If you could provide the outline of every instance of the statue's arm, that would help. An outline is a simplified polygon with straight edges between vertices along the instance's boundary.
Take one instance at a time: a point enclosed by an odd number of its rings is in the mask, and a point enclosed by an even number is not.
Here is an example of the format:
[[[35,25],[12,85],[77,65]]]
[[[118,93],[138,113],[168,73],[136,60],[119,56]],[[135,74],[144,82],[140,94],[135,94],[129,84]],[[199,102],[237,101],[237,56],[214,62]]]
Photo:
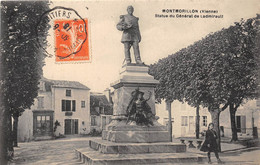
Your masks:
[[[124,29],[124,25],[125,27],[124,22],[124,17],[122,14],[120,17],[120,20],[116,27],[118,27],[116,28],[120,31],[123,31]]]
[[[145,100],[148,101],[151,97],[152,93],[153,92],[149,91],[149,97]]]
[[[141,41],[141,35],[139,27],[139,22],[138,24],[139,18],[137,17],[136,16],[137,20],[138,32],[137,33],[139,40],[140,43]]]

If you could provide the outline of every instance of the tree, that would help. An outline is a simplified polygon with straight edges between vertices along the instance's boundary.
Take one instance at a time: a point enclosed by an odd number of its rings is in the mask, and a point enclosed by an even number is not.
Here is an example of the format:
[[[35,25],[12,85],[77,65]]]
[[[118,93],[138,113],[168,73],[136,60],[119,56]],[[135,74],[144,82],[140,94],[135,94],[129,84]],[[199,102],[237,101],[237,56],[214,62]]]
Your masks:
[[[200,129],[200,121],[199,108],[199,104],[196,108],[196,139],[199,139]]]
[[[3,114],[4,122],[3,120],[4,132],[4,146],[0,149],[4,152],[5,161],[11,158],[13,154],[13,140],[15,141],[15,145],[17,145],[17,130],[18,118],[25,109],[29,109],[37,95],[39,79],[41,78],[42,72],[43,61],[46,56],[41,50],[37,44],[36,27],[41,15],[47,10],[49,9],[47,1],[26,1],[21,2],[15,1],[11,1],[7,2],[1,2],[1,17],[2,21],[1,40],[1,44],[2,62],[3,66],[1,81],[3,108]],[[12,134],[12,126],[11,119],[12,115],[14,119],[14,131]],[[49,27],[45,27],[45,32],[47,37],[47,31]],[[16,139],[12,139],[13,136]]]
[[[185,63],[185,65],[179,65],[186,68],[185,75],[186,79],[184,84],[180,84],[183,88],[182,92],[184,93],[183,98],[188,104],[194,107],[198,107],[200,105],[207,108],[211,115],[212,121],[214,123],[217,134],[220,135],[219,126],[219,118],[220,112],[224,110],[228,106],[225,101],[225,90],[222,89],[223,84],[223,80],[221,76],[222,70],[221,65],[222,61],[221,56],[218,55],[218,51],[224,48],[224,44],[221,43],[221,36],[223,32],[220,31],[209,35],[203,39],[197,42],[183,50],[184,54],[179,62],[180,63]],[[220,140],[218,142],[220,145]]]
[[[259,47],[259,45],[256,45],[256,36],[259,35],[259,26],[257,27],[255,23],[256,18],[252,18],[254,19],[249,19],[245,21],[241,19],[241,21],[234,24],[236,25],[229,28],[229,39],[230,47],[232,55],[227,59],[228,65],[229,63],[230,72],[229,76],[230,82],[227,83],[227,86],[230,90],[230,97],[228,101],[230,102],[229,108],[232,133],[232,137],[231,141],[238,141],[237,132],[235,121],[235,115],[238,107],[244,102],[249,99],[253,99],[257,97],[257,84],[258,86],[257,79],[257,64],[258,62],[257,57],[258,53],[255,51],[255,47]]]
[[[229,106],[235,105],[235,109],[246,99],[251,99],[256,97],[256,92],[257,83],[256,79],[257,71],[257,57],[254,56],[259,54],[258,47],[254,42],[256,39],[258,28],[252,23],[257,19],[250,19],[244,23],[238,24],[211,34],[210,34],[201,40],[196,42],[190,46],[182,49],[176,53],[166,58],[151,66],[157,69],[150,73],[160,80],[164,84],[158,86],[159,98],[163,94],[169,92],[172,94],[172,99],[176,99],[187,102],[190,105],[198,108],[200,105],[208,108],[218,136],[220,137],[219,123],[219,117],[221,112]],[[163,86],[169,86],[167,88]],[[218,143],[220,144],[220,138]],[[157,74],[153,72],[158,72]]]
[[[169,117],[168,124],[168,128],[170,136],[170,140],[172,141],[172,131],[171,112],[171,103],[175,100],[177,99],[177,95],[173,90],[174,82],[172,79],[174,76],[170,74],[173,73],[172,70],[175,66],[170,64],[171,63],[170,59],[164,58],[166,59],[160,60],[157,64],[151,65],[150,64],[149,70],[149,74],[153,75],[155,79],[159,80],[161,82],[156,86],[155,91],[155,97],[157,101],[157,102],[161,103],[161,100],[164,99],[166,103],[166,109],[168,112],[168,119]]]
[[[173,102],[167,101],[166,104],[166,109],[168,112],[168,129],[169,135],[170,137],[169,138],[171,142],[172,140],[172,122],[171,107],[171,103]]]
[[[224,60],[223,67],[225,71],[223,75],[225,80],[223,88],[228,91],[227,96],[228,96],[226,101],[229,104],[230,118],[232,133],[232,137],[231,141],[238,141],[237,132],[235,121],[235,115],[238,107],[244,102],[248,100],[257,98],[258,94],[256,89],[259,83],[258,78],[259,51],[255,51],[258,49],[259,38],[259,26],[255,23],[259,18],[252,18],[245,21],[243,19],[239,22],[236,22],[234,26],[230,26],[229,28],[224,30],[226,32],[222,39],[226,42],[227,51],[223,52],[222,57]]]

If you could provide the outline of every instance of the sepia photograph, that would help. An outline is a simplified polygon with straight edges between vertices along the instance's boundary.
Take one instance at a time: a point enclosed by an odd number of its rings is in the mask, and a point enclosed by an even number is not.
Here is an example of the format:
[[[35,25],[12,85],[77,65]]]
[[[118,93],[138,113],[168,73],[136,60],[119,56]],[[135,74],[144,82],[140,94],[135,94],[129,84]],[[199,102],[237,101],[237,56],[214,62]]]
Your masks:
[[[217,164],[240,165],[260,165],[260,159],[260,23],[260,0],[216,0],[210,1],[202,0],[57,0],[2,0],[1,5],[1,45],[0,74],[0,165],[78,165],[82,164],[95,165],[182,165]]]

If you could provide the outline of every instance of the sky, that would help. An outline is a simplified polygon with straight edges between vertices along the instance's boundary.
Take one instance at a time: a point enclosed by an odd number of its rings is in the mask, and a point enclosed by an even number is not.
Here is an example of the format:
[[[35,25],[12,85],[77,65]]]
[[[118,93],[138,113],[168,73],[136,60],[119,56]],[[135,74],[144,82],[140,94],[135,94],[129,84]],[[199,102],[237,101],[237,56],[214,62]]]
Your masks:
[[[210,33],[215,32],[228,27],[241,20],[241,18],[248,19],[256,16],[256,13],[260,13],[260,6],[257,0],[217,0],[213,1],[203,0],[189,0],[155,1],[149,0],[101,1],[51,1],[50,8],[58,6],[69,7],[77,11],[82,18],[86,18],[90,21],[89,26],[89,43],[90,47],[91,61],[86,63],[56,63],[54,56],[45,58],[45,65],[43,69],[44,77],[51,79],[76,81],[80,82],[90,88],[92,92],[102,92],[104,89],[109,88],[111,83],[117,80],[121,68],[124,60],[124,48],[121,40],[122,32],[116,29],[116,25],[119,21],[119,16],[127,13],[126,10],[127,6],[132,5],[134,8],[134,15],[139,18],[139,24],[142,40],[139,44],[141,57],[143,62],[148,65],[156,62],[160,59],[175,53],[179,50],[188,46],[201,39]],[[223,18],[156,18],[154,14],[163,14],[162,9],[185,9],[190,10],[194,9],[199,10],[217,10],[219,15],[223,15]]]

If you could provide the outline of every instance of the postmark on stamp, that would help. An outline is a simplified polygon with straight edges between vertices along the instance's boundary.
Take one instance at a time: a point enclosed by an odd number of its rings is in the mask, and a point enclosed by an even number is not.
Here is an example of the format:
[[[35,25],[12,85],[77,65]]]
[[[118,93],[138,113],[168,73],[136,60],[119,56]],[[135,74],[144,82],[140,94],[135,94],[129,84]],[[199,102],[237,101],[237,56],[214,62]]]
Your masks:
[[[61,62],[90,61],[89,48],[88,25],[88,19],[83,19],[74,9],[62,7],[56,7],[46,12],[42,15],[37,27],[37,39],[38,43],[44,50],[47,54],[51,56],[55,56],[55,62]],[[47,26],[49,27],[49,37],[45,41],[42,36]]]

